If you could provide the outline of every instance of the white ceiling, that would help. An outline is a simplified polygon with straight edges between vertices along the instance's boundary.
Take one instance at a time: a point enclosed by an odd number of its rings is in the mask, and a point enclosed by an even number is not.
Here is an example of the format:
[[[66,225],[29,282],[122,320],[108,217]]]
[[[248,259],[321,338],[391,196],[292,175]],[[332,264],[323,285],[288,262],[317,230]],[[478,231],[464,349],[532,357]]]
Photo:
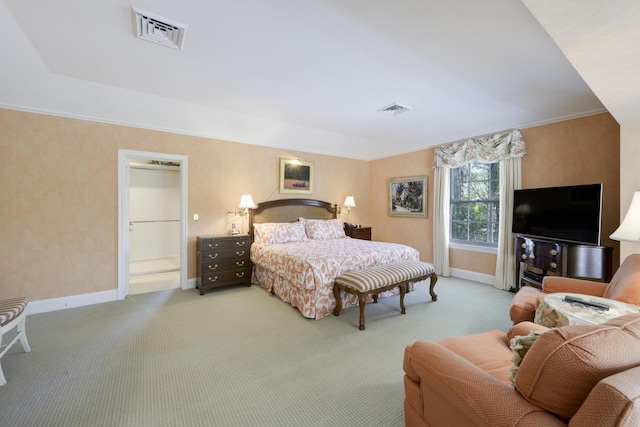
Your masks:
[[[620,124],[640,122],[640,53],[640,0],[624,0],[606,1],[598,0],[523,0],[527,6],[562,50],[564,54]]]
[[[46,113],[367,160],[414,151],[452,141],[513,128],[520,128],[607,111],[523,2],[511,0],[235,0],[136,0],[132,3],[119,0],[0,0],[0,21],[6,40],[0,45],[0,106]],[[134,33],[132,6],[189,25],[184,50],[176,50],[137,38]],[[410,111],[390,118],[375,110],[394,102],[412,107]]]

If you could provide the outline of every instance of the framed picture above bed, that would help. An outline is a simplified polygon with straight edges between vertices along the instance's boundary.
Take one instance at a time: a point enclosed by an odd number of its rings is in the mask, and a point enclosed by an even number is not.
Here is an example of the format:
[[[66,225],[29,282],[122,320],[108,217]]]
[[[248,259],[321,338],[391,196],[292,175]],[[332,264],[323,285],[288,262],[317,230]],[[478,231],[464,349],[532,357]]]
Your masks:
[[[389,179],[389,216],[414,217],[427,217],[427,176],[412,176],[414,177],[396,178]]]
[[[280,193],[302,193],[311,194],[313,191],[313,163],[292,159],[280,159]]]

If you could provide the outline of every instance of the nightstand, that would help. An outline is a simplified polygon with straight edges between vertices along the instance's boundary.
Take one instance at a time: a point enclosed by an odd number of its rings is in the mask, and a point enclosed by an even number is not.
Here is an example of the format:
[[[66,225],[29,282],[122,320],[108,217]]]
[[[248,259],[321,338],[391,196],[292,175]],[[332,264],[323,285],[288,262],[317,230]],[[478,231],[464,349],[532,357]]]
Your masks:
[[[234,284],[244,284],[251,287],[250,239],[248,235],[234,235],[230,236],[197,236],[197,286],[202,296],[207,289]]]
[[[356,228],[351,228],[346,230],[346,233],[349,237],[358,239],[367,240],[371,240],[371,227],[354,227]]]

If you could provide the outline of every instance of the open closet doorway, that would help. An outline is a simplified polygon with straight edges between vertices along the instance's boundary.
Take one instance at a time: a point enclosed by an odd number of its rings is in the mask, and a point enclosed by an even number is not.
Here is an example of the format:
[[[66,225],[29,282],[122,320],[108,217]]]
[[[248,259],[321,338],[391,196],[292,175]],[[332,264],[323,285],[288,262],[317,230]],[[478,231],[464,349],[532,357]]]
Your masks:
[[[118,252],[118,298],[122,299],[131,294],[178,288],[186,289],[187,283],[187,157],[161,153],[119,150],[119,157]]]

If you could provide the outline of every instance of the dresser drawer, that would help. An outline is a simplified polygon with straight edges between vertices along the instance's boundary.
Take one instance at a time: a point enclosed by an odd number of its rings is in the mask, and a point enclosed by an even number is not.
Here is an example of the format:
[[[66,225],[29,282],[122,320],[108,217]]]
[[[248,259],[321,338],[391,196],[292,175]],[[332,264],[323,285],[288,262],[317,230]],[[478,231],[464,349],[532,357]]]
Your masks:
[[[202,238],[202,252],[232,249],[240,249],[244,248],[248,251],[250,246],[250,242],[248,236],[240,236],[242,237],[219,238]]]
[[[202,262],[202,273],[204,274],[213,272],[217,272],[227,270],[232,270],[246,268],[250,268],[251,266],[249,258],[245,258],[241,259],[214,260],[209,262]]]
[[[527,238],[519,238],[515,241],[517,246],[516,255],[519,261],[528,265],[546,270],[551,272],[562,273],[563,259],[564,253],[562,245],[552,242],[540,241]]]
[[[251,268],[244,268],[235,270],[203,273],[201,286],[206,289],[221,286],[233,284],[250,284],[251,272]]]
[[[208,251],[203,251],[202,256],[202,262],[223,261],[238,259],[249,259],[250,251],[248,248],[244,249],[238,248],[240,249],[229,249],[223,250],[223,249]]]

